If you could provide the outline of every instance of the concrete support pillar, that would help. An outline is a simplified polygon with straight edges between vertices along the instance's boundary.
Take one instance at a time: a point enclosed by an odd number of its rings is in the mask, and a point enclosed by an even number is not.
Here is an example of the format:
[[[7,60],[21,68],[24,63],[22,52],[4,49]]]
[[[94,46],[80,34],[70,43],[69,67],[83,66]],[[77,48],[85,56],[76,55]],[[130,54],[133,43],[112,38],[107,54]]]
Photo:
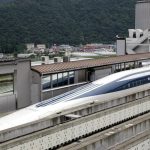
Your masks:
[[[124,63],[124,70],[126,70],[126,63]]]
[[[126,55],[126,39],[124,38],[117,38],[117,53],[118,57],[120,55]]]
[[[18,108],[18,104],[17,100],[18,102],[17,89],[17,70],[15,68],[13,78],[14,78],[13,81],[14,85],[13,86],[14,93],[16,97],[16,109]]]

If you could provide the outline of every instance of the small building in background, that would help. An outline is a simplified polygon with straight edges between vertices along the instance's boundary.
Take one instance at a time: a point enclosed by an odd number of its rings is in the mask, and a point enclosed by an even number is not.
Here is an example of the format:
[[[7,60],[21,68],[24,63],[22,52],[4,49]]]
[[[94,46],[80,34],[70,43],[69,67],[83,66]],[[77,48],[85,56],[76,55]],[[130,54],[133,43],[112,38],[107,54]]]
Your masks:
[[[44,44],[37,44],[34,52],[43,53],[44,53],[46,49],[46,45]]]
[[[60,45],[59,48],[60,51],[63,51],[61,50],[66,51],[73,51],[73,46],[67,45]]]
[[[34,43],[27,43],[26,45],[27,51],[31,51],[34,50],[35,46]]]
[[[41,49],[46,49],[46,45],[44,44],[37,44],[36,48]]]
[[[29,53],[27,54],[21,53],[16,55],[18,56],[16,57],[21,58],[28,58],[35,57],[37,55],[34,53]]]
[[[2,53],[0,53],[0,58],[1,60],[4,56],[4,54]]]

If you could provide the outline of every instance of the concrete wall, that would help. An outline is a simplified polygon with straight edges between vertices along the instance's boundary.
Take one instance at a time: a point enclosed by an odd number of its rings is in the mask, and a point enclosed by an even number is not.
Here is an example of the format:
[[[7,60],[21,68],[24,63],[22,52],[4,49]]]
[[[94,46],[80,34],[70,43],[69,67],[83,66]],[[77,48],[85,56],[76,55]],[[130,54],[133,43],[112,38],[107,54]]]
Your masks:
[[[146,53],[150,52],[150,47],[149,40],[148,39],[146,40],[142,43],[143,45],[140,45],[138,46],[133,50],[137,53],[142,53],[140,52],[145,53]],[[146,45],[144,45],[145,43]],[[149,45],[147,45],[148,43]]]
[[[31,74],[30,65],[30,61],[21,61],[23,62],[19,62],[17,65],[17,81],[16,79],[17,85],[17,108],[19,109],[27,106],[31,104]]]
[[[95,72],[95,80],[102,78],[111,74],[112,74],[112,70],[111,66],[108,66],[108,67],[101,69],[103,68],[99,69],[96,69]]]
[[[30,61],[28,60],[16,60],[14,61],[5,63],[1,63],[0,66],[0,74],[8,74],[10,73],[14,75],[14,92],[13,94],[9,94],[1,95],[0,98],[0,113],[4,112],[11,111],[25,107],[31,104],[31,76]]]
[[[118,57],[120,55],[125,55],[126,53],[126,39],[124,38],[118,38],[117,41],[117,53]]]
[[[83,143],[79,145],[74,145],[74,147],[78,146],[77,147],[78,150],[116,150],[149,150],[149,139],[145,140],[145,141],[140,143],[135,146],[133,146],[131,142],[139,140],[138,138],[138,136],[141,140],[145,138],[145,134],[146,135],[148,139],[150,135],[149,131],[150,129],[149,124],[150,126],[150,120],[148,119],[141,118],[141,120],[139,119],[140,120],[135,119],[134,122],[135,123],[131,126],[127,126],[133,123],[132,121],[130,122],[125,123],[121,126],[116,127],[116,125],[114,129],[111,129],[106,132],[103,132],[96,135],[98,136],[93,136],[93,139],[91,136],[91,140],[90,140],[87,138],[89,141],[84,140],[84,142],[81,142]],[[132,148],[128,149],[129,145]],[[88,145],[83,147],[81,146],[84,145]],[[65,149],[64,147],[64,150],[67,150],[67,148]],[[79,148],[80,146],[82,147],[83,148]],[[96,140],[95,141],[95,142],[92,141]],[[72,149],[75,150],[75,148]],[[86,144],[84,143],[86,142]]]
[[[31,93],[31,103],[34,104],[40,101],[41,99],[41,77],[39,73],[32,71],[31,75],[32,73],[32,78]]]
[[[0,113],[2,113],[8,111],[12,111],[16,109],[17,108],[16,103],[16,95],[14,94],[8,94],[10,95],[1,96],[0,99]]]
[[[137,2],[136,6],[135,10],[136,8],[135,15],[135,29],[142,29],[144,30],[150,28],[150,2],[143,2],[141,3],[142,2],[138,3]]]
[[[78,73],[78,83],[83,82],[85,82],[87,80],[86,75],[86,70],[79,70]]]

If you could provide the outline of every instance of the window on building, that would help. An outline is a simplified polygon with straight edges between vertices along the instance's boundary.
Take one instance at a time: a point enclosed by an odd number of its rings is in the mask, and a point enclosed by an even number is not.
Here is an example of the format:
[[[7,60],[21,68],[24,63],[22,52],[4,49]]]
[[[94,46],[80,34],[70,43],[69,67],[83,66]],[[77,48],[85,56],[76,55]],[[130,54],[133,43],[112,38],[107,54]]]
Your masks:
[[[64,85],[68,85],[68,72],[64,72],[66,73],[63,73],[63,83]]]
[[[0,75],[0,94],[2,94],[13,93],[14,89],[13,87],[14,87],[13,83],[14,77],[13,79],[13,74],[2,74],[4,75]]]
[[[58,76],[57,74],[53,74],[52,77],[52,88],[54,88],[58,86],[57,84],[57,80]]]
[[[64,74],[60,73],[58,75],[58,87],[61,86],[63,86],[63,75]]]
[[[74,84],[74,82],[75,72],[73,71],[71,72],[69,72],[69,84]]]
[[[50,75],[48,76],[43,76],[42,79],[42,86],[43,90],[46,89],[47,89],[51,88],[51,84]]]
[[[42,77],[42,84],[43,90],[53,88],[59,87],[71,84],[74,84],[74,78],[75,74],[73,70],[72,72],[67,72],[55,74],[51,75],[45,76]]]

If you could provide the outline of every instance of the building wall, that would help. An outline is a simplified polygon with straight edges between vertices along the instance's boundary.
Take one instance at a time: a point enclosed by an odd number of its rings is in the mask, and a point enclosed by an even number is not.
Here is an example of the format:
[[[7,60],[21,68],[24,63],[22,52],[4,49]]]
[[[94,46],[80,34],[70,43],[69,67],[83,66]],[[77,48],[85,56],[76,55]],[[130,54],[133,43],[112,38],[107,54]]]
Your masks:
[[[14,92],[6,94],[1,94],[0,97],[0,113],[4,112],[11,111],[18,109],[23,108],[31,104],[31,76],[30,61],[28,60],[17,60],[7,63],[1,63],[0,66],[0,75],[11,74],[9,73],[13,74],[14,78],[13,84],[14,88]]]
[[[150,52],[150,45],[148,38],[147,40],[146,40],[142,43],[143,45],[140,45],[138,46],[133,50],[137,53],[142,53],[140,52],[145,53],[146,53]],[[146,45],[144,45],[145,43]],[[147,45],[148,43],[149,45]]]
[[[87,80],[86,77],[86,70],[85,69],[83,70],[79,70],[78,73],[78,83],[83,82],[85,82]]]
[[[118,57],[120,55],[125,55],[126,53],[126,39],[124,38],[118,38],[117,41],[117,53]]]
[[[6,64],[0,65],[0,74],[4,74],[13,73],[15,72],[13,71],[17,69],[17,64],[13,64],[13,63],[10,65]]]
[[[135,10],[135,29],[142,29],[144,30],[150,28],[150,2],[137,2]]]
[[[40,101],[41,97],[41,77],[39,73],[32,71],[31,75],[32,73],[32,78],[31,93],[31,103],[34,104]]]
[[[31,103],[34,104],[39,102],[41,98],[41,92],[38,92],[42,90],[41,89],[39,85],[40,84],[32,84],[31,87]]]
[[[112,70],[111,65],[110,67],[99,70],[100,69],[96,70],[95,71],[95,80],[97,80],[104,77],[109,75],[112,74]]]
[[[8,94],[10,95],[0,96],[0,113],[4,113],[3,112],[16,110],[16,95],[14,94]]]
[[[31,76],[30,61],[26,62],[22,61],[24,62],[19,62],[17,65],[17,82],[16,80],[17,84],[17,99],[18,99],[17,103],[17,107],[20,108],[25,107],[31,104]]]

